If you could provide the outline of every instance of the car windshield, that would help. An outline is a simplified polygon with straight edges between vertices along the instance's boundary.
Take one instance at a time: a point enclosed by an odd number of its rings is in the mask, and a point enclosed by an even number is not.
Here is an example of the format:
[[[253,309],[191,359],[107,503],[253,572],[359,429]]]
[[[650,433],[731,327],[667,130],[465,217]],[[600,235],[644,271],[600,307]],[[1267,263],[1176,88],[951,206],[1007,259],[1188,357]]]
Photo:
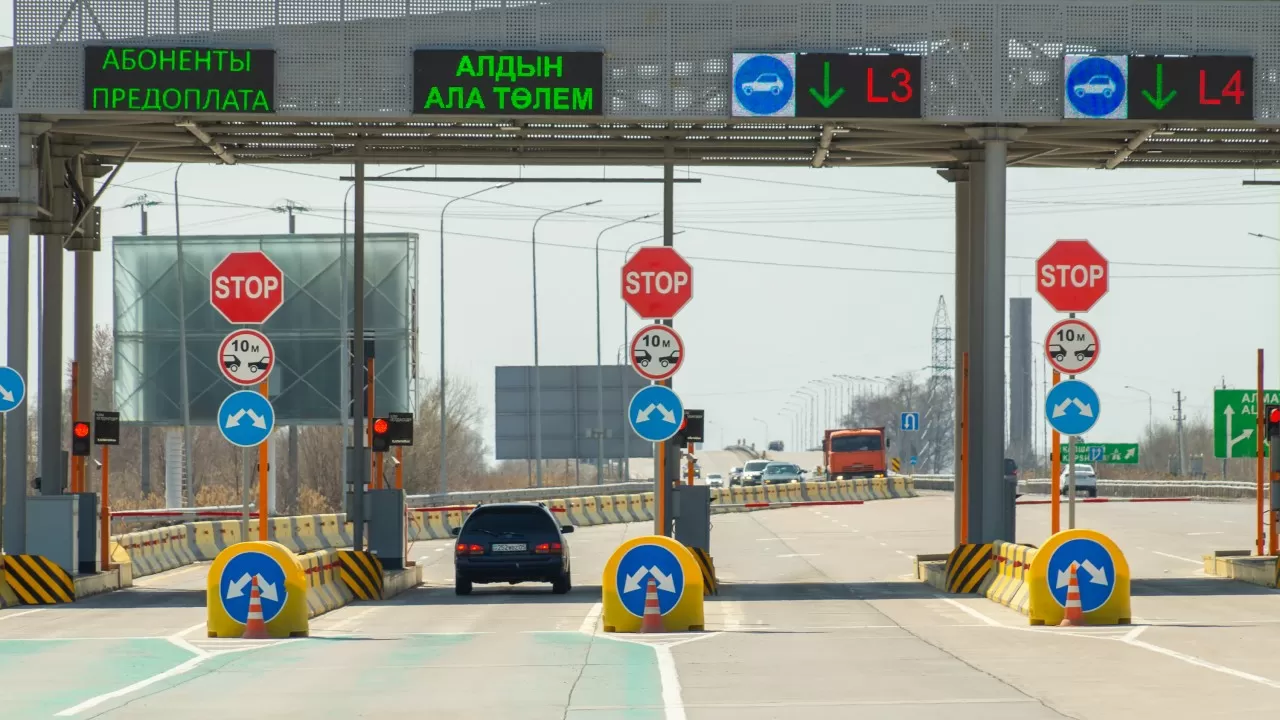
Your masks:
[[[746,463],[744,470],[748,472],[762,471],[769,465],[769,461],[754,461]]]
[[[553,532],[557,529],[554,521],[539,507],[483,507],[473,512],[464,527],[465,532],[506,533],[526,534],[533,533]]]
[[[839,452],[879,451],[881,447],[881,439],[879,435],[845,435],[832,438],[831,443],[831,452]]]
[[[769,465],[765,470],[766,473],[773,474],[781,474],[790,472],[790,466],[786,465]]]

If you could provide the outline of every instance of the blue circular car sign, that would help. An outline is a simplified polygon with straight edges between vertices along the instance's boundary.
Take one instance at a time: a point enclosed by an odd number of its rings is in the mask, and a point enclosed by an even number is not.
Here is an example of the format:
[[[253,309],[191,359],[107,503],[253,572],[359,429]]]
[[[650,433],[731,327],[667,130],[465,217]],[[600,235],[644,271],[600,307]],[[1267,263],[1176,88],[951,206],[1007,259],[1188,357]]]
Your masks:
[[[1127,119],[1127,58],[1117,58],[1098,56],[1068,56],[1065,60],[1064,95],[1066,103],[1063,114],[1068,118]]]
[[[795,54],[734,54],[733,94],[732,116],[772,116],[793,117],[795,113],[794,89],[795,91]]]

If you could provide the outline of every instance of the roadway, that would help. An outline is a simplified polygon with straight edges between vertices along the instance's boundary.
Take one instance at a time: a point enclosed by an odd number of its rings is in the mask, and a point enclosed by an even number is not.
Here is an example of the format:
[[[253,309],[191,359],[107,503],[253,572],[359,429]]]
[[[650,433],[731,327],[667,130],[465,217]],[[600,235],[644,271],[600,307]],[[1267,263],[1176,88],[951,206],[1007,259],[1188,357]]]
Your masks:
[[[445,717],[712,720],[806,717],[908,720],[941,717],[964,720],[1128,719],[1137,707],[1149,716],[1212,718],[1271,713],[1280,695],[1280,676],[1269,649],[1280,641],[1280,596],[1272,591],[1202,576],[1197,558],[1208,549],[1249,546],[1251,505],[1222,503],[1104,504],[1080,506],[1079,523],[1111,533],[1125,550],[1135,574],[1134,626],[1118,628],[1029,628],[1024,617],[982,598],[948,598],[911,579],[911,555],[945,551],[950,544],[951,497],[935,494],[921,498],[716,516],[713,553],[725,588],[707,603],[707,633],[612,637],[599,631],[599,576],[610,551],[622,539],[648,533],[644,524],[583,528],[571,536],[576,587],[568,596],[552,596],[545,587],[480,586],[470,598],[454,596],[449,541],[417,542],[412,553],[424,567],[425,585],[388,601],[349,606],[316,619],[310,639],[255,642],[204,639],[203,565],[145,579],[133,589],[62,607],[0,610],[0,717],[48,716],[165,719],[200,708],[203,716],[297,713],[319,718],[402,717],[408,708]],[[1041,543],[1047,532],[1047,505],[1019,507],[1020,540]]]

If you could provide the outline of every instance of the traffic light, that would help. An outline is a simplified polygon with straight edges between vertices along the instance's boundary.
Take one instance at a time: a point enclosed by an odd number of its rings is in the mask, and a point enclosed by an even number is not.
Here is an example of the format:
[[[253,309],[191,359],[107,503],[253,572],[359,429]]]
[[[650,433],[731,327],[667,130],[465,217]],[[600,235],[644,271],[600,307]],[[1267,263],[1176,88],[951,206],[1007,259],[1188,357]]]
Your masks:
[[[87,422],[73,422],[72,433],[72,456],[88,456],[90,453],[91,442],[90,433],[90,424]]]
[[[677,444],[698,443],[703,442],[705,410],[698,410],[686,409],[683,420],[674,440]]]
[[[1267,439],[1280,437],[1280,405],[1266,405],[1264,408],[1264,418],[1266,435]]]
[[[385,452],[389,449],[390,443],[390,421],[385,417],[378,417],[373,420],[371,448],[372,452]]]

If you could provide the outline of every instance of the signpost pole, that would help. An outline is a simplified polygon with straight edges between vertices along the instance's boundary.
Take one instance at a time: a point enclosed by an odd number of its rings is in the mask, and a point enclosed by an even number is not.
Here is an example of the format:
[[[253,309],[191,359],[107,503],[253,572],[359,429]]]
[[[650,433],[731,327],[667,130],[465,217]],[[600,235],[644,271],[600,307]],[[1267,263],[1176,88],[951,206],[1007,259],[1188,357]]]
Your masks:
[[[395,485],[396,489],[403,489],[403,447],[399,445],[396,450]],[[445,450],[442,445],[441,453],[445,455]]]
[[[366,362],[364,336],[364,307],[365,279],[364,275],[365,213],[365,167],[363,162],[357,162],[355,169],[353,265],[353,344],[355,349],[352,370],[363,369]],[[353,428],[353,451],[349,467],[356,470],[348,474],[354,498],[349,511],[353,516],[353,549],[361,552],[364,548],[364,485],[368,470],[363,461],[365,408],[363,402],[353,402],[354,409]]]
[[[1061,465],[1060,434],[1055,428],[1052,432],[1050,449],[1051,459],[1051,477],[1049,481],[1051,516],[1051,535],[1060,532],[1061,506],[1061,496],[1058,486],[1059,479],[1061,474]],[[1060,373],[1055,370],[1051,379],[1054,386],[1058,385],[1061,379]]]
[[[265,439],[258,445],[258,497],[259,541],[265,541],[269,540],[268,525],[269,493],[268,472],[269,452],[269,440]],[[263,399],[268,399],[268,392],[269,380],[264,380],[259,387]]]
[[[100,540],[101,568],[104,572],[110,569],[110,521],[109,498],[109,445],[102,445],[102,464],[100,476],[100,491],[101,495],[100,510]]]
[[[241,527],[240,537],[242,542],[248,541],[250,517],[250,480],[252,469],[251,451],[248,447],[241,450],[242,462],[241,495],[242,506]]]
[[[1071,434],[1068,439],[1068,529],[1075,529],[1075,507],[1076,503],[1075,499],[1076,489],[1075,466],[1075,452],[1077,439],[1077,435]],[[1054,488],[1056,494],[1057,487]]]
[[[1264,555],[1264,452],[1265,419],[1264,414],[1265,402],[1263,349],[1259,348],[1257,352],[1257,395],[1255,399],[1256,443],[1256,549],[1258,556]]]
[[[671,537],[673,526],[670,510],[674,483],[678,478],[678,463],[668,470],[667,465],[672,459],[667,454],[676,447],[673,443],[665,441],[658,445],[659,454],[663,459],[663,472],[655,479],[659,484],[659,489],[664,497],[661,530],[658,534]],[[674,247],[674,165],[668,161],[663,167],[663,247]],[[670,389],[673,385],[672,378],[668,378],[664,383]],[[662,323],[673,328],[673,320],[669,319]]]

